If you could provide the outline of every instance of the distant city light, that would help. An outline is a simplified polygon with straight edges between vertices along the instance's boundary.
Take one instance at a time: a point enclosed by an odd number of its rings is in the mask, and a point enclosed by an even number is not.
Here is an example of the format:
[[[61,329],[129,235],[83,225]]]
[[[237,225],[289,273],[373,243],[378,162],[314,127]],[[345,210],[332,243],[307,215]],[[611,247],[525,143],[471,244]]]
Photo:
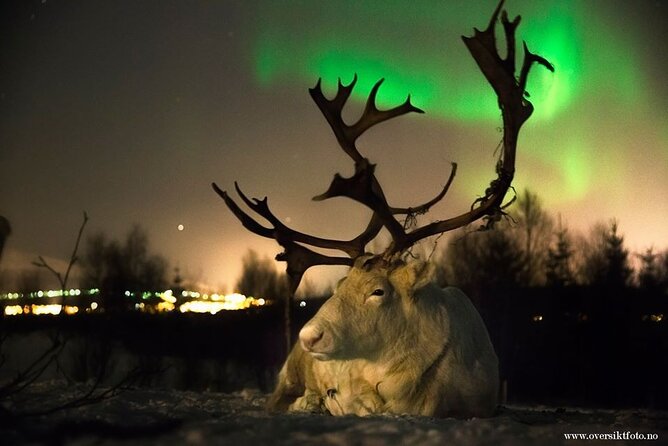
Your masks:
[[[179,306],[179,311],[183,313],[187,312],[215,314],[223,310],[236,310],[247,309],[254,306],[263,306],[267,303],[264,298],[257,299],[237,293],[222,296],[217,294],[211,296],[211,300],[193,300],[186,302]],[[202,297],[208,299],[207,294]]]
[[[164,301],[165,302],[159,302],[156,306],[156,310],[159,312],[169,312],[174,310],[175,309],[175,305],[173,303]]]
[[[4,310],[4,314],[8,316],[11,316],[23,314],[23,307],[19,305],[12,305],[10,306],[6,306]]]
[[[31,313],[35,315],[44,315],[48,314],[53,315],[57,315],[61,313],[62,306],[58,304],[38,305],[33,304],[31,307]]]
[[[176,297],[173,296],[173,294],[172,290],[168,290],[160,294],[161,300],[162,298],[165,302],[173,304],[177,301]]]
[[[642,320],[644,321],[655,322],[662,322],[665,316],[661,313],[657,314],[647,314],[642,316]]]
[[[73,315],[79,312],[79,308],[76,306],[71,306],[67,305],[63,307],[63,311],[67,314],[69,315]]]
[[[195,291],[183,290],[179,292],[177,297],[171,289],[163,292],[134,292],[127,290],[122,294],[128,298],[134,298],[142,301],[134,303],[133,310],[150,313],[169,312],[178,309],[181,313],[190,312],[215,314],[223,310],[240,310],[268,305],[269,301],[263,298],[250,297],[239,293],[223,294],[215,293],[211,295]],[[69,305],[65,302],[55,303],[42,300],[63,297],[95,296],[100,294],[100,290],[95,288],[87,290],[74,289],[66,290],[47,290],[28,293],[13,293],[0,294],[0,301],[7,300],[29,299],[21,304],[7,305],[3,309],[5,316],[28,315],[55,315],[63,313],[73,315],[80,312],[80,308],[75,305]],[[92,301],[88,305],[84,304],[84,312],[105,311],[96,301]],[[29,303],[34,298],[43,299],[38,303]],[[81,304],[81,300],[77,298],[77,304]],[[158,298],[158,302],[152,300]]]

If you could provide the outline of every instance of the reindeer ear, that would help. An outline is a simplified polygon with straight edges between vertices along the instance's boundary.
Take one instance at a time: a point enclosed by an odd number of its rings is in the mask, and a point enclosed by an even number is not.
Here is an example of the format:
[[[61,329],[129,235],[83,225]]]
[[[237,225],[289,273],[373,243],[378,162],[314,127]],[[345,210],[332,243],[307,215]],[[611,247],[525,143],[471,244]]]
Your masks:
[[[381,255],[365,254],[357,258],[354,263],[354,267],[365,271],[369,271],[375,268],[380,267],[388,267],[388,261]]]
[[[426,286],[433,280],[434,274],[434,265],[428,262],[418,261],[411,261],[399,266],[390,272],[390,281],[395,288],[405,295],[410,296],[416,291]]]

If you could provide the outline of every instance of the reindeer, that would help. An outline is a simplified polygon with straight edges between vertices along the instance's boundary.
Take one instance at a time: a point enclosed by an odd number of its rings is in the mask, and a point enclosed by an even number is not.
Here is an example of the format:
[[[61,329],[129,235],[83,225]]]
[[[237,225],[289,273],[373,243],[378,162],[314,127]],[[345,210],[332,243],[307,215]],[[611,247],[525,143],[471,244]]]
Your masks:
[[[336,174],[327,191],[315,197],[318,201],[336,197],[349,197],[374,211],[366,229],[352,240],[325,239],[300,232],[286,226],[270,210],[267,199],[249,199],[235,181],[235,188],[242,201],[272,226],[268,228],[243,211],[231,197],[214,183],[213,188],[245,228],[258,235],[276,240],[285,249],[276,259],[286,262],[293,293],[306,270],[315,265],[347,265],[352,267],[333,295],[303,328],[279,375],[278,384],[268,403],[269,410],[364,415],[382,413],[467,417],[492,415],[497,405],[498,383],[498,360],[483,321],[471,302],[459,289],[451,288],[441,289],[433,283],[431,263],[417,260],[404,260],[409,249],[420,240],[459,228],[481,219],[489,229],[504,214],[504,200],[514,177],[516,148],[520,128],[533,112],[533,106],[525,97],[526,82],[532,65],[537,63],[553,71],[553,66],[545,59],[530,52],[524,43],[524,58],[519,77],[515,76],[515,32],[521,17],[509,21],[501,0],[484,32],[475,29],[473,37],[462,37],[465,44],[497,95],[503,121],[502,150],[496,168],[497,176],[467,212],[452,218],[436,221],[413,229],[405,223],[426,212],[446,195],[458,169],[455,162],[444,187],[432,200],[414,207],[400,208],[390,206],[374,173],[374,165],[359,152],[356,140],[372,126],[411,112],[424,113],[412,104],[409,96],[403,104],[387,110],[378,110],[375,100],[383,79],[373,86],[361,116],[352,126],[343,122],[342,111],[357,81],[357,75],[348,86],[339,81],[336,96],[328,100],[322,92],[320,79],[310,91],[311,96],[331,127],[341,148],[354,161],[355,172],[349,179]],[[388,231],[392,240],[386,250],[378,255],[366,254],[365,249],[383,227]],[[502,59],[496,47],[495,30],[500,15],[507,44],[507,56]],[[347,257],[324,255],[305,246],[342,251]],[[406,216],[403,224],[396,216]]]

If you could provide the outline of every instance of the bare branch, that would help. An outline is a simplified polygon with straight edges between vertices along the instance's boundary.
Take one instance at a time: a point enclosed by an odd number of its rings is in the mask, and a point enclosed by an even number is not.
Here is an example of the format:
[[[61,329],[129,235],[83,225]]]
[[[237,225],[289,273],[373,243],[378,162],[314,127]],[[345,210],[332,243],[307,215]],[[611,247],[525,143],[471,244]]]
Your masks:
[[[84,229],[89,219],[87,214],[84,210],[83,215],[83,220],[78,232],[74,247],[64,276],[49,265],[47,261],[42,256],[38,256],[38,261],[33,261],[32,264],[38,267],[45,268],[51,272],[57,279],[62,290],[67,289],[67,285],[70,273],[74,265],[78,259],[77,254]]]
[[[78,233],[77,237],[70,259],[63,281],[63,289],[65,289],[67,284],[70,273],[72,268],[77,261],[78,260],[77,253],[82,236],[85,227],[89,219],[87,214],[84,210],[83,215],[83,220]]]
[[[64,281],[60,273],[60,272],[57,271],[47,263],[45,259],[40,255],[38,258],[39,261],[34,261],[31,263],[35,266],[47,269],[49,271],[56,277],[61,288],[62,289],[64,289]]]
[[[20,392],[42,375],[46,368],[53,363],[64,348],[66,341],[61,341],[57,337],[50,347],[44,351],[24,369],[17,373],[15,377],[9,382],[0,387],[0,400],[8,396]]]

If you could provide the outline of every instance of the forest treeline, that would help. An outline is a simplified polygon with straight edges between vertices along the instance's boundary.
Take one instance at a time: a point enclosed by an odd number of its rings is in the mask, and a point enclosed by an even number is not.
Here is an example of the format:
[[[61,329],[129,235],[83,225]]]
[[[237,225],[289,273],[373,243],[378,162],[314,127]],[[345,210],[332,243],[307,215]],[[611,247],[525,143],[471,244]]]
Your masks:
[[[86,238],[77,257],[77,265],[80,271],[79,278],[79,286],[83,288],[99,288],[109,295],[121,295],[126,292],[162,291],[170,285],[169,264],[164,256],[152,252],[148,234],[140,225],[134,224],[122,239],[113,239],[102,232],[96,232]],[[13,278],[7,274],[0,277],[0,288],[26,293],[43,289],[49,276],[48,271],[33,266],[16,271]]]
[[[627,288],[636,288],[655,294],[668,294],[668,248],[661,251],[649,246],[642,252],[632,253],[626,245],[619,224],[615,219],[595,223],[587,234],[579,234],[571,231],[561,217],[546,211],[539,196],[528,190],[523,190],[507,215],[490,230],[478,230],[475,224],[452,233],[445,241],[439,241],[439,248],[433,257],[436,264],[437,278],[441,285],[453,285],[462,288],[475,300],[485,294],[521,288],[548,287],[553,288],[581,286],[618,291]],[[244,257],[242,274],[237,286],[240,291],[255,295],[284,295],[285,279],[276,270],[275,263],[267,257],[263,258],[252,250]],[[303,290],[301,294],[308,295],[309,291]],[[430,256],[423,251],[422,257]]]
[[[474,224],[453,233],[444,241],[439,241],[437,251],[432,257],[436,264],[437,280],[441,286],[451,285],[461,287],[475,300],[484,294],[521,288],[559,288],[577,286],[591,287],[618,292],[623,289],[636,288],[654,294],[668,295],[668,247],[660,251],[651,246],[640,252],[631,252],[627,246],[619,224],[615,219],[595,223],[586,235],[572,232],[560,216],[552,214],[545,209],[539,196],[530,190],[523,190],[507,215],[490,230],[479,230]],[[276,263],[267,257],[262,257],[250,250],[244,257],[242,272],[236,288],[242,293],[272,297],[285,295],[287,288],[284,274],[277,272]],[[310,295],[312,286],[307,282],[299,294]],[[430,248],[423,247],[422,257],[428,257]]]
[[[631,252],[626,245],[620,225],[615,219],[595,223],[586,235],[571,231],[561,217],[547,211],[536,193],[524,189],[505,217],[491,230],[479,230],[474,224],[459,230],[438,242],[434,256],[423,252],[423,257],[430,256],[436,263],[437,279],[440,284],[459,286],[475,300],[483,294],[517,288],[586,286],[612,290],[635,288],[658,295],[668,295],[668,247],[660,250],[650,246],[641,252]],[[174,279],[187,286],[188,278],[173,277],[166,258],[152,252],[147,233],[141,226],[134,224],[122,240],[115,240],[100,232],[87,236],[79,258],[80,286],[86,288],[100,288],[108,295],[117,295],[126,292],[158,291],[174,285]],[[279,298],[288,294],[287,280],[276,262],[249,249],[242,258],[242,272],[235,285],[235,291],[248,295]],[[0,276],[0,287],[9,291],[28,292],[40,289],[44,286],[44,272],[36,268],[28,268],[15,273],[15,277]],[[314,287],[306,280],[298,291],[301,296],[314,295]],[[424,243],[423,251],[432,251],[433,241]]]
[[[465,228],[454,234],[440,253],[437,260],[440,283],[458,286],[475,296],[494,290],[506,290],[515,288],[584,286],[616,291],[629,288],[637,288],[655,294],[668,294],[668,248],[658,251],[651,246],[640,252],[631,252],[626,245],[619,224],[615,219],[595,223],[586,234],[573,233],[560,217],[545,210],[538,195],[525,189],[518,197],[505,219],[491,231],[477,231]]]

